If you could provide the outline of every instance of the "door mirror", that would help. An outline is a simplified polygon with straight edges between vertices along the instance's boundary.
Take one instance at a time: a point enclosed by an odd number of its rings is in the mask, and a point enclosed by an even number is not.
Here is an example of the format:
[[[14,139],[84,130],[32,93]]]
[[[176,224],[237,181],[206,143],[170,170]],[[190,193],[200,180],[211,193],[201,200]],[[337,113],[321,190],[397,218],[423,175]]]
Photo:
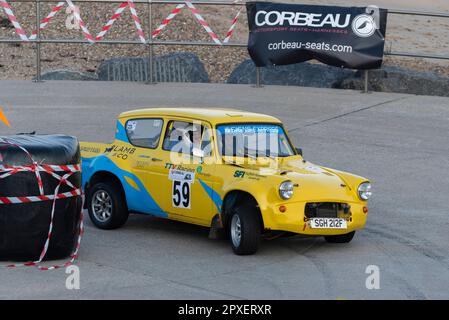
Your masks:
[[[295,148],[297,153],[298,154],[300,155],[303,156],[303,152],[302,148],[297,147]]]

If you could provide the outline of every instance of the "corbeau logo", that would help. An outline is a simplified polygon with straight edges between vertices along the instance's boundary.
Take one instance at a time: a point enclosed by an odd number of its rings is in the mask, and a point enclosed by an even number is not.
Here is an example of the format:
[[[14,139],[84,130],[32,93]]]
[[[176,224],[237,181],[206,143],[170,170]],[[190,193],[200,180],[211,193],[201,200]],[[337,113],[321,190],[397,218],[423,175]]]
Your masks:
[[[283,12],[275,11],[265,11],[261,10],[256,13],[255,22],[257,26],[272,26],[281,25],[300,26],[315,27],[319,28],[323,27],[342,28],[348,27],[351,21],[351,15],[349,14],[344,15],[338,14],[326,14],[328,15],[321,14],[297,12],[281,11]]]
[[[352,25],[353,32],[360,37],[362,37],[366,38],[372,36],[378,28],[376,24],[375,19],[370,15],[366,14],[362,14],[354,18]]]

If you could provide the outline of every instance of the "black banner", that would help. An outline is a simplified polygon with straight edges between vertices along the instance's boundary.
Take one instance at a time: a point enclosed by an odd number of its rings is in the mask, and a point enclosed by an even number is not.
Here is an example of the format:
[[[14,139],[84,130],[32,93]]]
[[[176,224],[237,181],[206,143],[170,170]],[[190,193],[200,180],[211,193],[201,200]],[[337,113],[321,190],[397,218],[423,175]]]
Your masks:
[[[151,314],[160,314],[166,318],[188,320],[227,319],[232,320],[247,319],[286,319],[299,312],[303,318],[315,318],[319,309],[320,315],[330,318],[340,319],[347,315],[337,316],[335,310],[350,310],[355,314],[369,314],[374,317],[380,318],[385,316],[385,310],[393,310],[404,317],[411,316],[422,310],[428,310],[430,315],[437,315],[447,310],[448,305],[447,301],[432,301],[428,300],[422,301],[412,300],[400,301],[358,300],[325,300],[321,301],[307,300],[190,300],[145,300],[133,301],[129,300],[99,301],[102,297],[95,292],[95,300],[49,301],[34,301],[12,300],[6,301],[0,300],[0,309],[5,313],[10,310],[13,314],[19,310],[21,314],[30,317],[35,317],[36,311],[45,308],[44,310],[52,310],[56,307],[69,309],[74,308],[83,314],[88,312],[95,315],[97,311],[102,318],[108,318],[121,310],[140,310],[144,313],[151,309]],[[82,299],[92,298],[94,295],[88,295]],[[39,299],[38,291],[34,298]],[[116,294],[120,294],[119,290]]]
[[[372,6],[366,7],[346,7],[288,4],[264,2],[248,2],[246,6],[250,33],[248,43],[248,51],[255,64],[260,67],[264,66],[292,64],[314,59],[326,64],[334,66],[355,69],[373,69],[380,68],[382,64],[387,20],[387,10]]]

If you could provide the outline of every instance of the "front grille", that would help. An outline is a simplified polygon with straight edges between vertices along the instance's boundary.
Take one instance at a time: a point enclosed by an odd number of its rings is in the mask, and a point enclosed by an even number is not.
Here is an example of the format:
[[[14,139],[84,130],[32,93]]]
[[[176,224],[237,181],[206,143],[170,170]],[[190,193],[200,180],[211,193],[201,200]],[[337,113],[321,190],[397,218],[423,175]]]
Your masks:
[[[349,205],[341,203],[334,203],[325,202],[321,203],[307,203],[305,207],[305,218],[337,218],[340,212],[345,214],[349,213]]]

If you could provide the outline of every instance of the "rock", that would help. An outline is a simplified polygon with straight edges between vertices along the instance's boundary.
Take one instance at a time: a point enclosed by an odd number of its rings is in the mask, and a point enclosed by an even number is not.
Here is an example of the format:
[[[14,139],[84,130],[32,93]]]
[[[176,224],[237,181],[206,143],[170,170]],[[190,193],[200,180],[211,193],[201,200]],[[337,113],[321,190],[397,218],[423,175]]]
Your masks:
[[[423,72],[406,69],[393,66],[384,66],[382,69],[369,71],[369,90],[373,91],[388,92],[403,93],[421,95],[449,96],[449,78],[440,76],[436,74],[428,72]],[[343,81],[341,85],[341,89],[351,89],[362,90],[364,86],[364,78],[362,72],[357,72],[354,76]]]
[[[82,72],[70,70],[62,69],[59,70],[55,70],[47,71],[42,74],[41,75],[41,79],[44,80],[75,80],[79,81],[92,80],[98,80],[98,76],[94,73]]]
[[[306,62],[292,65],[261,68],[261,83],[268,85],[295,85],[308,87],[331,88],[362,90],[364,89],[364,72],[338,68],[319,64],[314,64]],[[449,96],[449,78],[440,76],[436,74],[428,72],[422,72],[391,66],[385,66],[381,69],[369,71],[369,90],[374,91],[404,93],[422,95],[426,95]],[[235,84],[254,84],[256,77],[255,65],[253,64],[252,60],[248,59],[235,68],[231,74],[227,82]]]
[[[155,57],[153,61],[153,80],[157,82],[192,82],[209,83],[209,78],[203,64],[195,54],[184,52],[176,52],[165,55]],[[104,60],[99,67],[97,71],[99,80],[108,81],[147,81],[149,68],[148,57],[123,57]]]
[[[355,71],[319,64],[314,64],[306,62],[291,65],[261,68],[261,80],[262,84],[271,85],[294,85],[308,87],[331,88],[338,88],[343,80],[354,75]],[[248,59],[235,68],[228,79],[227,83],[240,84],[254,84],[256,79],[255,72],[255,66],[252,60]]]

